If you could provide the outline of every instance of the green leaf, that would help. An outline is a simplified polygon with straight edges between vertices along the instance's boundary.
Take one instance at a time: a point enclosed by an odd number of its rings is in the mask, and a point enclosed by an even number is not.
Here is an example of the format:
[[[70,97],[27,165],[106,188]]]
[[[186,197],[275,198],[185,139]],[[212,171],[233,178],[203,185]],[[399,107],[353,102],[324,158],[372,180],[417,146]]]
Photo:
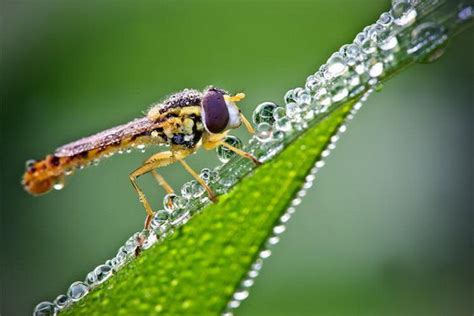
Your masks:
[[[170,314],[217,314],[222,312],[238,284],[246,274],[272,230],[275,224],[304,182],[306,176],[346,116],[353,102],[340,108],[305,133],[285,148],[277,157],[261,166],[235,186],[228,194],[221,196],[218,202],[205,208],[201,214],[195,216],[168,239],[144,252],[105,283],[93,291],[78,304],[72,307],[63,314],[80,315],[130,315],[139,313],[148,315],[161,313]]]

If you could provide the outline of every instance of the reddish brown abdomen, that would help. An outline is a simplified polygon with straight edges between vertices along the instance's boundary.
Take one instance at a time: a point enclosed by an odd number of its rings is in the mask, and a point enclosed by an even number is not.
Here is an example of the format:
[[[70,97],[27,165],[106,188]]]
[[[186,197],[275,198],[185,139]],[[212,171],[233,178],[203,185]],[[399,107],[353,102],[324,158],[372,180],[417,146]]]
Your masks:
[[[67,157],[57,157],[53,155],[49,155],[44,159],[33,163],[28,166],[23,176],[22,183],[26,191],[33,195],[38,195],[46,193],[52,189],[55,184],[60,185],[64,180],[64,174],[65,170],[64,166],[71,160]]]

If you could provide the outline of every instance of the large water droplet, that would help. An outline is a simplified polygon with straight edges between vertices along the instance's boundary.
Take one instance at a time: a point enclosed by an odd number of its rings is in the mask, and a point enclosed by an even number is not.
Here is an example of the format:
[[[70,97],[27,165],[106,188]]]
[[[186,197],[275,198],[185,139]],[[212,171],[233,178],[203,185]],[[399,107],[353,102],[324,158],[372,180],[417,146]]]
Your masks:
[[[395,3],[394,3],[390,12],[392,16],[394,19],[394,23],[400,26],[406,26],[414,22],[417,16],[417,12],[415,8],[407,1],[400,1]]]
[[[444,52],[448,37],[445,28],[433,22],[425,22],[415,27],[412,32],[410,46],[407,51],[408,53],[416,56],[419,62],[432,62],[439,58]]]
[[[78,301],[83,297],[89,292],[89,287],[84,282],[78,281],[73,283],[72,283],[67,292],[68,297],[73,301]]]
[[[349,92],[347,88],[347,84],[345,79],[342,77],[337,79],[337,80],[333,82],[330,88],[331,96],[332,94],[332,99],[334,102],[338,102],[342,100],[347,96]]]
[[[217,155],[219,160],[224,163],[228,162],[232,157],[236,155],[234,152],[227,148],[221,145],[222,146],[218,146],[217,150]],[[236,147],[240,149],[242,147],[242,143],[240,139],[234,136],[229,135],[225,137],[224,141],[231,145],[231,146]]]
[[[347,70],[347,66],[342,55],[339,53],[335,53],[328,59],[327,64],[327,70],[331,73],[332,77],[337,77],[341,75]]]
[[[253,119],[254,123],[258,125],[259,124],[265,122],[271,124],[274,122],[273,111],[278,107],[275,103],[271,102],[265,102],[260,104],[256,107],[256,108],[253,113]]]
[[[38,304],[35,308],[33,314],[35,316],[49,316],[56,315],[55,305],[53,303],[44,301]]]
[[[316,74],[308,76],[306,82],[305,87],[308,91],[312,91],[313,92],[323,85],[324,81],[324,80],[319,74]]]
[[[112,269],[110,266],[103,264],[105,265],[100,265],[94,269],[94,273],[96,274],[97,278],[97,283],[99,284],[103,282],[109,278],[112,274]]]

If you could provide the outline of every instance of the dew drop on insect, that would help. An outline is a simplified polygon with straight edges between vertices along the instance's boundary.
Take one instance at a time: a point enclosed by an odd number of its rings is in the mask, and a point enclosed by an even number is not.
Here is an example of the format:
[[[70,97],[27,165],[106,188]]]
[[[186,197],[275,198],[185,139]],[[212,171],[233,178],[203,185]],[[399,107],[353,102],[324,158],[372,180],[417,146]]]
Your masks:
[[[60,310],[64,309],[66,307],[70,304],[70,300],[69,299],[66,295],[62,294],[59,294],[54,301],[54,303],[57,309]]]
[[[108,279],[112,274],[112,268],[109,266],[104,264],[96,267],[94,270],[95,276],[96,274],[97,282],[98,284],[102,283]]]
[[[73,301],[77,301],[79,300],[86,295],[89,291],[89,287],[84,282],[78,281],[73,283],[72,283],[67,292],[68,297]]]
[[[228,162],[232,157],[236,155],[236,154],[229,149],[225,147],[221,145],[217,147],[217,155],[219,160],[224,163]],[[225,137],[224,141],[234,147],[236,147],[240,149],[242,147],[242,143],[240,139],[234,136],[229,135]]]
[[[26,170],[30,170],[34,165],[36,162],[36,160],[32,159],[30,159],[26,161],[25,166]]]
[[[271,140],[272,132],[272,127],[269,123],[263,122],[259,124],[258,125],[256,129],[256,138],[261,142],[267,142]]]
[[[53,188],[56,190],[62,190],[64,188],[65,184],[64,179],[60,178],[62,179],[58,179],[56,183],[54,183]]]
[[[347,70],[347,66],[343,58],[340,53],[335,53],[328,59],[327,64],[327,68],[333,77],[336,77],[341,75]]]
[[[390,12],[392,16],[394,19],[394,23],[400,26],[405,26],[410,24],[414,22],[417,16],[417,12],[415,8],[407,1],[405,0],[401,0],[403,1],[397,1],[394,3]]]
[[[56,315],[55,305],[53,303],[44,301],[38,304],[35,308],[33,314],[35,316],[49,316]]]
[[[278,107],[275,103],[271,102],[263,102],[257,106],[253,113],[253,122],[257,125],[264,122],[271,124],[274,122],[273,111]]]

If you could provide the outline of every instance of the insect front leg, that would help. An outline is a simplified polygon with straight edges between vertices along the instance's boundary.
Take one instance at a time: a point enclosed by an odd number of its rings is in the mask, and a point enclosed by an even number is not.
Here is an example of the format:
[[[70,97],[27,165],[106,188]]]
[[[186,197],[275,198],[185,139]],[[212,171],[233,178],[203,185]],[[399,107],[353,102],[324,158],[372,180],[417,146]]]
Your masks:
[[[224,140],[225,136],[225,134],[223,134],[218,137],[212,136],[208,136],[204,138],[203,139],[203,146],[206,150],[210,150],[215,148],[221,145],[227,148],[232,151],[238,155],[251,160],[255,165],[260,166],[261,162],[251,154],[244,151],[229,144]]]

